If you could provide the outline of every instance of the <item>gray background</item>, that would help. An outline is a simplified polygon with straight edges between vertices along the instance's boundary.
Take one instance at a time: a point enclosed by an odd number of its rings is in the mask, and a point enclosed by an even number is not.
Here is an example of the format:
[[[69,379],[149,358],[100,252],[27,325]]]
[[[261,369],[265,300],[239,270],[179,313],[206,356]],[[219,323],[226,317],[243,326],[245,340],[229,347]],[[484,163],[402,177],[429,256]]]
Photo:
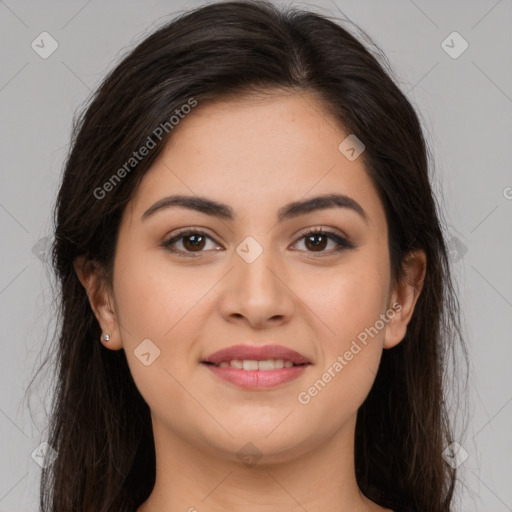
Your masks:
[[[387,1],[319,1],[290,3],[341,16],[341,11],[369,34],[390,59],[400,86],[421,115],[426,135],[435,155],[435,189],[444,210],[454,267],[459,289],[471,365],[468,395],[470,408],[467,435],[459,440],[469,457],[460,467],[462,480],[456,511],[512,512],[511,460],[512,392],[511,362],[512,298],[512,175],[511,168],[512,120],[512,0],[460,1],[393,0]],[[2,113],[0,215],[1,249],[0,282],[0,313],[4,330],[1,343],[0,372],[1,393],[0,398],[0,512],[36,511],[40,468],[30,455],[45,440],[43,406],[51,391],[50,382],[42,379],[28,401],[23,399],[29,380],[42,354],[42,346],[53,342],[52,324],[55,314],[45,262],[45,238],[51,235],[51,213],[68,144],[73,114],[123,53],[178,10],[199,6],[201,2],[83,1],[36,2],[8,0],[0,3],[0,104]],[[51,56],[43,60],[30,45],[44,30],[50,33],[60,46]],[[470,45],[457,59],[447,54],[441,43],[456,30]],[[460,42],[454,39],[453,50],[460,50]]]

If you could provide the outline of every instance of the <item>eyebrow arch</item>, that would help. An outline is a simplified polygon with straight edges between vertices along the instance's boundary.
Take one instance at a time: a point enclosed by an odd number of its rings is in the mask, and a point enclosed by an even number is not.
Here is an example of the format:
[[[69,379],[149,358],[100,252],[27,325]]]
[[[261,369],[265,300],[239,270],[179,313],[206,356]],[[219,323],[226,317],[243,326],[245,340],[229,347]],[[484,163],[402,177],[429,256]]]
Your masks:
[[[341,194],[328,194],[299,201],[295,201],[287,204],[278,210],[278,220],[279,222],[315,211],[329,208],[338,207],[350,209],[359,214],[366,223],[368,223],[368,216],[360,204],[356,201],[348,196]],[[223,219],[232,220],[235,218],[233,209],[228,205],[200,196],[172,195],[161,199],[147,209],[141,217],[141,221],[143,221],[157,212],[172,207],[181,207],[201,212],[205,214]]]

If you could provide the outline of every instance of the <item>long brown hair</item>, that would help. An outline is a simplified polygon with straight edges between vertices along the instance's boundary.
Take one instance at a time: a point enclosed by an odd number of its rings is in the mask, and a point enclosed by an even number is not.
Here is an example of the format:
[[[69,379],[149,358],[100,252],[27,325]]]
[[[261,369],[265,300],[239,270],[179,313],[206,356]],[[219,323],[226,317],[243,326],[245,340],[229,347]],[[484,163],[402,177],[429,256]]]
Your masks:
[[[457,474],[442,458],[443,450],[455,440],[447,410],[447,389],[458,347],[466,354],[460,326],[460,313],[441,222],[441,212],[432,191],[429,173],[429,151],[415,110],[391,78],[390,65],[377,47],[367,48],[338,20],[308,10],[280,9],[264,0],[214,2],[178,16],[141,41],[107,76],[74,124],[71,144],[54,211],[55,233],[51,260],[58,284],[58,330],[55,342],[55,387],[47,441],[58,452],[54,463],[42,472],[40,502],[42,512],[109,512],[134,511],[149,495],[155,482],[155,454],[149,408],[134,385],[123,350],[107,351],[99,342],[101,330],[72,264],[80,255],[105,269],[105,278],[110,281],[120,217],[138,185],[172,134],[169,119],[192,98],[199,103],[276,89],[314,93],[326,105],[334,120],[365,143],[364,162],[386,211],[392,278],[403,279],[402,262],[409,249],[423,249],[428,259],[424,285],[404,339],[395,348],[384,351],[375,383],[358,413],[355,437],[356,478],[362,493],[380,505],[399,510],[450,511]],[[145,157],[122,172],[122,179],[111,179],[139,147],[149,144],[149,138],[155,144]],[[167,126],[162,132],[155,136],[156,127]]]

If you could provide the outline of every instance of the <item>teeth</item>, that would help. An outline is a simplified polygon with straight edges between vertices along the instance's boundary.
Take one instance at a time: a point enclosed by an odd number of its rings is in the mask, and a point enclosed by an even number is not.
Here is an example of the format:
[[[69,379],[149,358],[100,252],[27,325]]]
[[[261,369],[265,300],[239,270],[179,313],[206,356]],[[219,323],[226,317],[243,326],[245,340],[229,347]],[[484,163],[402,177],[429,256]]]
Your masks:
[[[243,369],[246,370],[258,370],[258,361],[254,360],[243,360]]]
[[[292,362],[288,360],[278,359],[271,359],[267,360],[258,361],[254,360],[232,360],[229,362],[221,362],[216,366],[223,367],[230,367],[238,369],[251,370],[271,370],[285,368],[290,368],[294,366]]]
[[[275,369],[275,361],[273,360],[262,360],[257,363],[258,365],[258,369],[261,370],[271,370]]]

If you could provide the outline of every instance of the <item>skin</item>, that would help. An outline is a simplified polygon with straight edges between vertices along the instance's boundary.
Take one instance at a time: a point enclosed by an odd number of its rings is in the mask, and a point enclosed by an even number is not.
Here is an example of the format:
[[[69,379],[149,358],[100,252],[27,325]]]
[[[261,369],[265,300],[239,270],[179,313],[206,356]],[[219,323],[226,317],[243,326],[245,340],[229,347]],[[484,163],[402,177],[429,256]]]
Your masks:
[[[333,511],[363,512],[385,510],[365,497],[356,484],[354,464],[354,438],[356,414],[372,387],[383,350],[392,348],[402,340],[422,286],[426,267],[425,253],[413,251],[405,264],[410,279],[393,287],[390,272],[386,219],[383,206],[360,158],[350,162],[337,148],[346,134],[311,94],[277,93],[270,96],[246,98],[200,105],[174,130],[170,142],[145,177],[122,217],[114,264],[113,287],[103,286],[100,269],[87,270],[82,259],[74,264],[103,332],[112,333],[105,349],[124,349],[135,383],[151,409],[157,460],[157,478],[154,491],[137,512],[185,511],[308,512]],[[312,363],[299,378],[268,390],[248,391],[221,380],[199,361],[217,350],[236,344],[280,344],[304,354]],[[308,404],[299,403],[298,394],[309,389],[365,329],[374,324],[397,301],[400,309],[352,360]],[[336,207],[315,211],[277,223],[277,211],[286,203],[333,192],[349,195],[365,209],[368,223],[352,209]],[[172,194],[204,196],[229,205],[235,212],[234,220],[221,219],[180,207],[166,208],[141,221],[142,214],[159,199]],[[356,247],[337,252],[332,239],[318,250],[302,236],[306,228],[324,227],[348,238]],[[181,257],[160,246],[181,228],[199,228],[212,238],[195,251],[189,237],[175,243],[176,248],[199,257]],[[248,235],[254,238],[264,250],[254,262],[248,264],[235,250]],[[160,356],[147,367],[133,353],[144,339],[149,339],[160,349]],[[253,465],[244,464],[237,454],[250,441],[263,456]]]

